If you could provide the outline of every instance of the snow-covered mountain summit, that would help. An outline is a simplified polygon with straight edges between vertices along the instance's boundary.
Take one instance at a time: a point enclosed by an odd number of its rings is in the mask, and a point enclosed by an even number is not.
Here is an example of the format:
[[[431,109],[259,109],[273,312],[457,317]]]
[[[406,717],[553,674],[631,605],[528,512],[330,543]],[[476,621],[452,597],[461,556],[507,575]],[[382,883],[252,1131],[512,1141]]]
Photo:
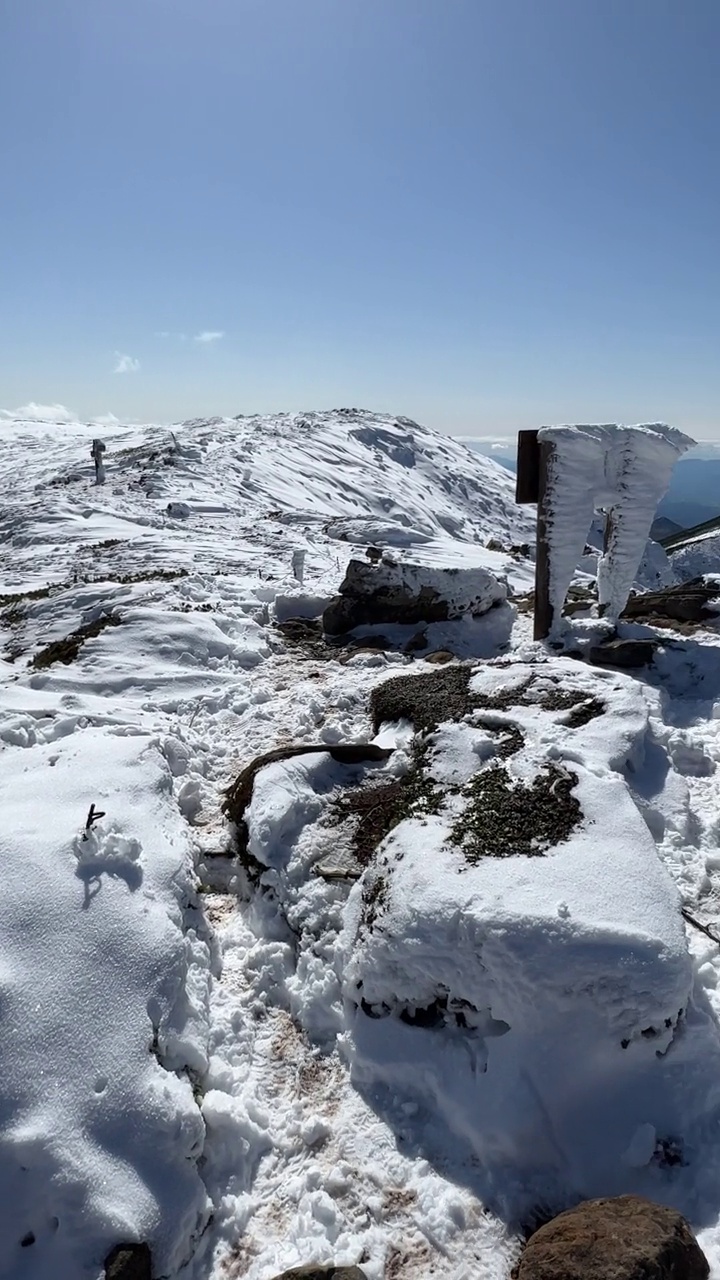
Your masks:
[[[461,542],[518,541],[528,536],[532,525],[525,510],[515,507],[512,477],[498,465],[473,453],[457,442],[408,421],[352,410],[311,414],[285,414],[254,418],[193,420],[171,427],[105,427],[107,483],[103,489],[94,488],[87,447],[98,429],[84,424],[5,422],[2,429],[7,495],[2,528],[17,550],[62,533],[74,545],[108,534],[151,538],[149,531],[173,528],[180,539],[192,544],[192,535],[182,531],[177,519],[193,519],[193,530],[217,530],[221,522],[228,535],[252,525],[258,543],[277,544],[279,531],[291,525],[301,539],[304,533],[365,544],[380,539],[395,545],[413,546],[448,536]]]
[[[518,1216],[549,1192],[559,1202],[606,1187],[638,1189],[681,1206],[704,1231],[703,1246],[719,1262],[717,945],[696,930],[689,957],[679,901],[710,922],[716,894],[720,683],[713,626],[688,637],[665,631],[653,673],[601,672],[531,643],[530,622],[511,595],[532,583],[532,513],[515,505],[513,477],[455,442],[406,420],[351,410],[141,426],[5,420],[0,427],[0,785],[4,890],[0,908],[0,1271],[18,1280],[100,1280],[107,1251],[126,1240],[150,1244],[154,1274],[178,1280],[270,1280],[287,1267],[313,1262],[357,1265],[368,1280],[452,1280],[476,1274],[506,1280],[518,1247]],[[482,569],[504,586],[485,615],[454,623],[473,662],[433,665],[411,645],[324,647],[315,621],[352,559],[374,544],[416,567]],[[225,787],[240,777],[244,828],[232,831],[220,812]],[[90,448],[102,434],[106,483],[96,487]],[[278,624],[293,615],[310,624],[299,641]]]

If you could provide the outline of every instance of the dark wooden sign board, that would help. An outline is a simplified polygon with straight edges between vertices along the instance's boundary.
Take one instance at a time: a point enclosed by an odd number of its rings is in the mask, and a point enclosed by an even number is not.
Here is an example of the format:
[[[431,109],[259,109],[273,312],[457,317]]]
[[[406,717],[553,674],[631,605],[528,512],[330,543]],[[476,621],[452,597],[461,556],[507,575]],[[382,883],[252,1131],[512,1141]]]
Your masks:
[[[546,493],[549,458],[552,452],[552,444],[539,441],[539,430],[523,430],[518,433],[516,488],[516,503],[521,504],[537,503],[534,623],[534,640],[545,640],[552,629],[553,615],[549,594],[550,576],[548,533],[548,516]]]

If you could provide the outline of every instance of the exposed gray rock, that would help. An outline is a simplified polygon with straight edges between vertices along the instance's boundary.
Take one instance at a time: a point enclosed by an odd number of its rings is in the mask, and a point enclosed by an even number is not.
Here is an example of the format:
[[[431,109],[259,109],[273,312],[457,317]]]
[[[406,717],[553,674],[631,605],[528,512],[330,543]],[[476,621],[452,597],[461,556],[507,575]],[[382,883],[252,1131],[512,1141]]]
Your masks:
[[[485,568],[462,569],[458,568],[442,569],[391,561],[386,557],[378,563],[351,559],[338,595],[323,613],[323,627],[326,634],[333,636],[342,635],[360,626],[399,624],[403,625],[446,621],[464,616],[479,616],[496,604],[502,603],[507,597],[507,587]]]
[[[677,1211],[638,1197],[628,1196],[587,1201],[553,1219],[532,1236],[512,1274],[515,1280],[706,1280],[709,1273],[708,1264],[685,1220]]]
[[[135,1243],[117,1245],[108,1255],[105,1262],[105,1280],[152,1280],[152,1272],[151,1253],[147,1244]]]
[[[696,578],[684,583],[658,591],[651,591],[630,597],[623,612],[623,616],[643,619],[664,618],[687,622],[697,622],[714,619],[718,619],[720,606],[720,583],[717,578],[710,576]]]
[[[274,1280],[367,1280],[365,1273],[356,1266],[315,1265],[311,1265],[287,1270],[277,1276]]]
[[[615,639],[589,649],[588,658],[592,664],[597,665],[619,667],[627,669],[636,669],[644,667],[652,663],[659,642],[647,640],[630,640]]]

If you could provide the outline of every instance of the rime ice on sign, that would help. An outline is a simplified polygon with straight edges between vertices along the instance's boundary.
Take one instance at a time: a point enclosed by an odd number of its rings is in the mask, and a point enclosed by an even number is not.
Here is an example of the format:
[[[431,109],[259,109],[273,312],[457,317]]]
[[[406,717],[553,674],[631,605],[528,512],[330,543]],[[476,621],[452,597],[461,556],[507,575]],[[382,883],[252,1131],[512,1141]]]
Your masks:
[[[96,485],[104,484],[105,480],[105,471],[103,463],[103,454],[107,448],[105,444],[100,438],[94,438],[92,442],[91,453],[95,465]]]
[[[566,594],[596,509],[606,512],[607,521],[605,550],[598,569],[598,595],[602,612],[613,621],[625,606],[644,550],[657,505],[666,490],[675,461],[695,442],[674,428],[659,424],[630,426],[606,425],[543,427],[538,434],[539,441],[551,445],[546,483],[545,498],[550,566],[550,603],[555,624],[559,621]]]

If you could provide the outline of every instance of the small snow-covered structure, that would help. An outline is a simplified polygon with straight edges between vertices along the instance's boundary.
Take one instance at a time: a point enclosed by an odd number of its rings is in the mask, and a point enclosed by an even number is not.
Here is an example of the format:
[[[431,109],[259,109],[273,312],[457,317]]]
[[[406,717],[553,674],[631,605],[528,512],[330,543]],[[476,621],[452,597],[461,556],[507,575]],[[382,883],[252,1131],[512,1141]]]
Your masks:
[[[538,433],[539,446],[546,446],[544,483],[539,505],[539,542],[541,528],[548,561],[548,599],[552,628],[559,624],[563,603],[596,510],[604,511],[606,522],[604,551],[598,565],[598,594],[601,611],[613,622],[623,610],[642,559],[657,505],[667,488],[675,462],[695,442],[679,431],[663,424],[624,426],[608,424],[544,427]]]

